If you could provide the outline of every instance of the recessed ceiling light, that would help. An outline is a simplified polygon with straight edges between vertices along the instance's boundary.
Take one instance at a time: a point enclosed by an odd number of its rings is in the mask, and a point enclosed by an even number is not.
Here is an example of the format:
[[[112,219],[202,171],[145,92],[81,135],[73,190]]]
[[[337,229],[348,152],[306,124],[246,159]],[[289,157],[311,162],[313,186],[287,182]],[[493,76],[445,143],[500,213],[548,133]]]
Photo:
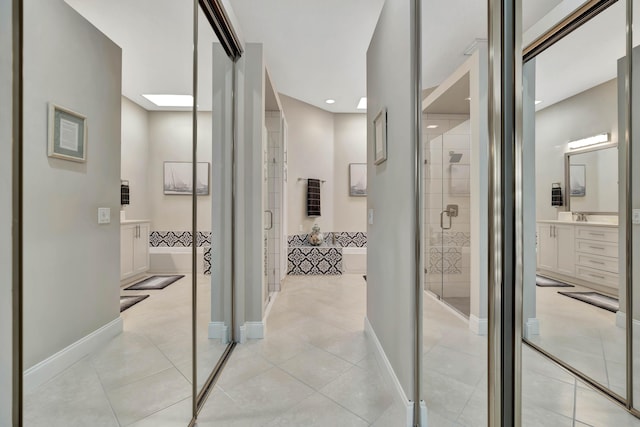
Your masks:
[[[362,97],[359,102],[357,106],[357,109],[362,110],[366,110],[367,108],[367,99],[366,97]]]
[[[324,101],[328,104],[334,104],[336,101],[333,99],[327,99]]]
[[[427,129],[433,129],[438,128],[438,125],[429,125],[428,124]]]
[[[543,102],[542,100],[535,100],[535,105],[537,105]]]
[[[189,95],[163,94],[143,94],[142,96],[157,106],[162,107],[193,107],[193,97]]]

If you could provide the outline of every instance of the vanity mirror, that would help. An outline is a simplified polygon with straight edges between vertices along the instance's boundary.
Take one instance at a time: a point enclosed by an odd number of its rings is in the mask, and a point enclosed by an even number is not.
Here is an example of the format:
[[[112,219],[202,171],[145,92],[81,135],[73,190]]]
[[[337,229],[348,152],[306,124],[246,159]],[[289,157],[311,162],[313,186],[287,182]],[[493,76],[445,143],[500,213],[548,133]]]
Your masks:
[[[616,142],[612,142],[576,149],[565,153],[565,184],[566,206],[567,211],[579,212],[588,214],[611,215],[618,215],[618,151]]]

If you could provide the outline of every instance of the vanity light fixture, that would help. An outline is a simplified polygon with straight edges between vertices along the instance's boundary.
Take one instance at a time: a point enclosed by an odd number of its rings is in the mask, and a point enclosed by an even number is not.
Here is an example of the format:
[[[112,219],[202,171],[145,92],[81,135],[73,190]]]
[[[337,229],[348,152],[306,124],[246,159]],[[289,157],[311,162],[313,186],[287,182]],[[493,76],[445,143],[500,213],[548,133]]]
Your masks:
[[[610,138],[610,133],[604,133],[573,141],[568,142],[568,148],[571,150],[584,147],[602,143],[609,142]]]
[[[438,128],[438,125],[435,125],[431,124],[433,125],[429,125],[428,124],[427,129],[433,129]]]
[[[367,108],[367,98],[362,96],[356,108],[360,110],[366,110]]]
[[[143,94],[142,96],[157,106],[162,107],[193,107],[193,99],[192,95],[161,94]]]
[[[327,99],[326,98],[325,103],[330,104],[334,104],[336,101],[333,99]]]

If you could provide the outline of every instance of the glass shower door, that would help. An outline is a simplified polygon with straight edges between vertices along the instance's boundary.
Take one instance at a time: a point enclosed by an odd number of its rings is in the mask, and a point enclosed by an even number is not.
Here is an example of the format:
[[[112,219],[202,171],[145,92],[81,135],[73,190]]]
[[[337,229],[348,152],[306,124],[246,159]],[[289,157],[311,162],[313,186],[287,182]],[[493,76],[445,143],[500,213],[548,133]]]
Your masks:
[[[425,288],[459,312],[468,317],[470,312],[470,262],[469,257],[470,235],[469,213],[470,203],[470,138],[469,121],[464,117],[428,119],[425,158],[425,185],[428,203],[426,215],[426,233]],[[442,130],[439,135],[428,131],[432,130]]]

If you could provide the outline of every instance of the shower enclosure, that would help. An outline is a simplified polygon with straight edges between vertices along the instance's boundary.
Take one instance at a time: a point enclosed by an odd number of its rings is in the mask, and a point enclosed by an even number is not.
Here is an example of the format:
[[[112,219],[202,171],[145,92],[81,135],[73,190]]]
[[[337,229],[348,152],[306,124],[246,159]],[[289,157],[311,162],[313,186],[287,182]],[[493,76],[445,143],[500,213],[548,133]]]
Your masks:
[[[467,115],[447,115],[426,113],[425,118],[425,136],[424,140],[425,158],[424,172],[426,197],[425,216],[425,288],[467,318],[470,314],[470,187],[470,123]]]

